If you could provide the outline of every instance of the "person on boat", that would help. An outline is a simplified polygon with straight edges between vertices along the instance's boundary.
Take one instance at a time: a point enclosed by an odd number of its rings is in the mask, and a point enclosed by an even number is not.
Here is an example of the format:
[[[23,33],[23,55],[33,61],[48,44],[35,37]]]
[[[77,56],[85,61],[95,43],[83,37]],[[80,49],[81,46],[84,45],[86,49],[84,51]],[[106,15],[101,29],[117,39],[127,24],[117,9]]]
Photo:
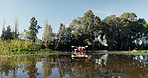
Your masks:
[[[83,47],[79,46],[77,47],[76,47],[78,51],[81,51],[81,48]]]
[[[75,52],[80,52],[87,48],[89,46],[85,46],[85,47],[79,45],[78,47],[76,46],[72,46],[70,47],[75,48],[74,51]]]
[[[81,49],[82,50],[86,49],[86,48],[82,46]]]
[[[74,50],[72,57],[89,57],[82,51],[88,47],[89,46],[85,46],[85,47],[78,45],[80,46],[70,46],[75,49]]]
[[[77,49],[74,49],[74,54],[78,53],[77,52]]]

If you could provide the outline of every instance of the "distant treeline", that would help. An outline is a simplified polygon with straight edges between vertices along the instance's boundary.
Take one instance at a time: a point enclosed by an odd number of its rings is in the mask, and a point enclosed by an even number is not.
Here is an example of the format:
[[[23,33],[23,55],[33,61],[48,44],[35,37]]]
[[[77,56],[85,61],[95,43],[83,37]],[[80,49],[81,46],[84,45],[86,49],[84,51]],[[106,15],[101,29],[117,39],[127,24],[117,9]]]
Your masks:
[[[14,39],[23,40],[32,40],[34,43],[40,41],[41,43],[39,44],[43,47],[41,48],[59,49],[57,50],[66,49],[71,49],[72,44],[73,45],[76,46],[80,45],[83,46],[88,45],[89,47],[89,49],[99,49],[118,50],[124,50],[143,49],[148,49],[148,24],[145,20],[144,18],[138,18],[136,14],[134,13],[123,13],[121,16],[117,17],[116,15],[112,15],[108,16],[102,20],[97,16],[95,16],[93,12],[90,10],[89,10],[81,17],[79,17],[73,20],[68,27],[65,27],[65,25],[61,23],[60,26],[59,31],[58,33],[54,33],[53,34],[51,25],[49,25],[47,20],[45,21],[44,32],[42,40],[40,40],[37,38],[38,30],[43,27],[38,25],[38,22],[35,17],[32,17],[30,21],[30,25],[28,30],[24,30],[23,32],[19,32],[18,29],[18,20],[15,21],[15,29],[12,31],[9,25],[6,29],[4,24],[3,27],[2,33],[1,37],[1,40],[10,40]]]

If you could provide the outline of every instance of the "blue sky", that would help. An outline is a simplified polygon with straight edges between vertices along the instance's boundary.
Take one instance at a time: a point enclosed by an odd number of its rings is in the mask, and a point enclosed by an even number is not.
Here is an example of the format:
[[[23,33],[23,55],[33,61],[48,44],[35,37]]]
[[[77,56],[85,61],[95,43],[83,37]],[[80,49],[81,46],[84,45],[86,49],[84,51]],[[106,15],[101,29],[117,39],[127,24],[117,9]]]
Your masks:
[[[19,30],[20,32],[24,30],[25,29],[27,30],[30,24],[29,22],[31,18],[31,17],[35,16],[38,21],[38,23],[41,27],[44,27],[44,23],[47,18],[49,24],[52,26],[53,30],[53,32],[57,32],[59,28],[60,23],[66,24],[66,26],[71,23],[72,20],[78,17],[82,17],[85,12],[90,9],[94,12],[95,15],[100,17],[102,19],[109,15],[114,14],[118,16],[125,12],[134,12],[140,18],[144,18],[147,22],[148,20],[148,4],[147,6],[148,0],[0,0],[0,33],[1,35],[2,26],[5,19],[5,26],[6,26],[10,25],[13,30],[14,25],[14,21],[16,17],[18,18],[19,28]],[[43,30],[45,29],[41,28],[40,33],[38,35],[39,38],[42,38]]]

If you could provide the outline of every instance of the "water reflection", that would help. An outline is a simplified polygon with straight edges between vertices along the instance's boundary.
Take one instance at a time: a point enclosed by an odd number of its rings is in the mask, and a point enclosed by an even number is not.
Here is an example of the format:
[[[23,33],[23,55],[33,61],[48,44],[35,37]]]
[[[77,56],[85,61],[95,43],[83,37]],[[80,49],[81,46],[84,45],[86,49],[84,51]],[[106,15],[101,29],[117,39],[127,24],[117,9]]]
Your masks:
[[[0,58],[0,78],[144,78],[148,77],[148,55],[126,55],[108,54],[90,54],[88,55],[92,57],[90,58],[80,58],[82,57],[72,59],[71,56],[72,55],[67,55],[61,54],[63,55],[48,55],[32,56],[14,57],[4,58]]]

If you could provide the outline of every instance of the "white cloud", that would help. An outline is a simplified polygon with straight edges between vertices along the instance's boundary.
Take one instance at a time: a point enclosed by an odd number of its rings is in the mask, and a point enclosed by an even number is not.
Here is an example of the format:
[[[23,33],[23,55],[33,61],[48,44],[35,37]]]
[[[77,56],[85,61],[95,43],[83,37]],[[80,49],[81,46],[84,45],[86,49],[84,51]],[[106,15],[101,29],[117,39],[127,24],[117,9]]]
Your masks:
[[[94,9],[94,13],[97,14],[102,14],[108,16],[114,14],[112,13],[107,11],[95,10]]]

